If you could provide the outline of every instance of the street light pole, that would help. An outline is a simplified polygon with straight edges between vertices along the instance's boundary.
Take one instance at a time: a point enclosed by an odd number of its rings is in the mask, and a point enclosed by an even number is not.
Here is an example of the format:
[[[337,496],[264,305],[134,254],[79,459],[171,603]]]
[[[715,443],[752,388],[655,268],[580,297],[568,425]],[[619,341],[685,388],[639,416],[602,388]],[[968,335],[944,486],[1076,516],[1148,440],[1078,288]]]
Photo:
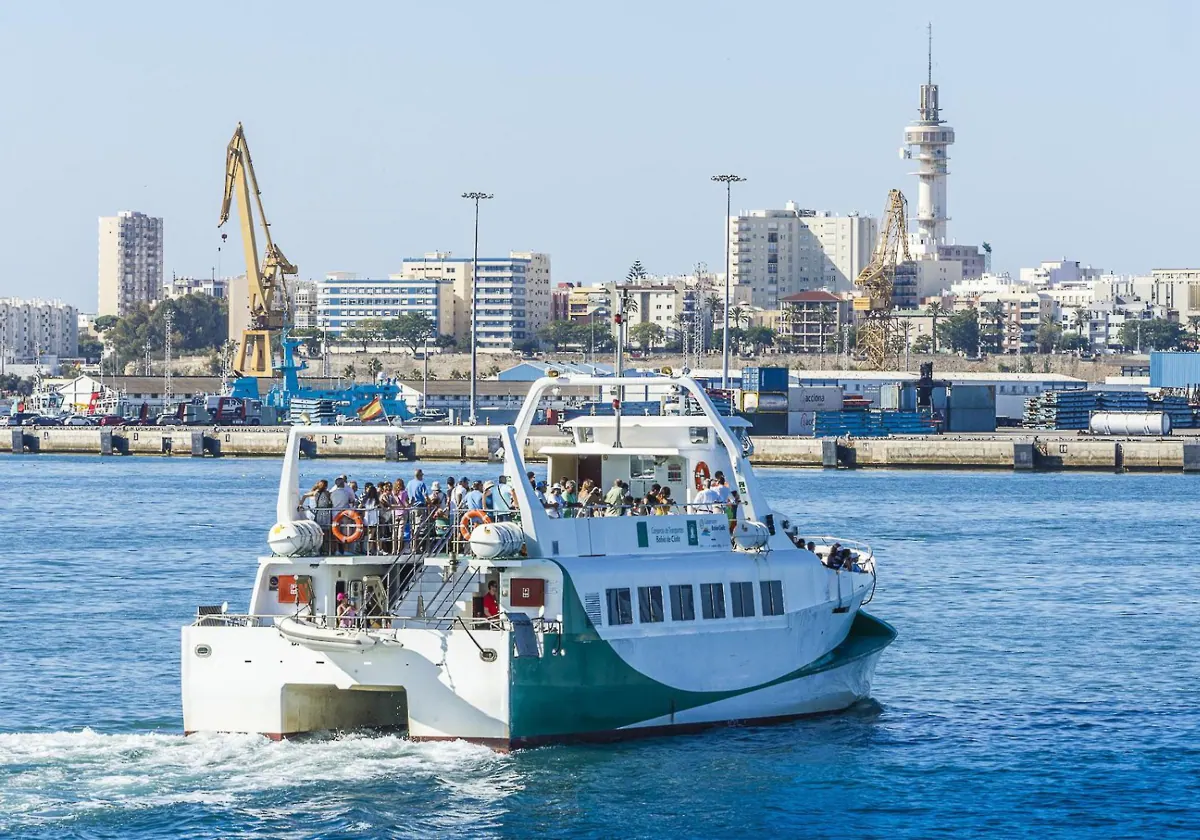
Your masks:
[[[481,200],[487,200],[493,198],[492,194],[475,191],[462,193],[463,198],[474,201],[475,217],[473,263],[472,261],[471,330],[471,359],[469,413],[469,423],[474,426],[477,421],[477,350],[478,274],[479,204]]]
[[[732,183],[747,180],[737,175],[726,174],[712,176],[711,180],[715,182],[724,183],[727,189],[727,202],[725,230],[725,281],[723,315],[722,359],[722,389],[727,391],[729,387],[729,338],[730,322],[729,317],[731,290],[730,233],[728,226],[728,221],[731,214],[731,191]]]

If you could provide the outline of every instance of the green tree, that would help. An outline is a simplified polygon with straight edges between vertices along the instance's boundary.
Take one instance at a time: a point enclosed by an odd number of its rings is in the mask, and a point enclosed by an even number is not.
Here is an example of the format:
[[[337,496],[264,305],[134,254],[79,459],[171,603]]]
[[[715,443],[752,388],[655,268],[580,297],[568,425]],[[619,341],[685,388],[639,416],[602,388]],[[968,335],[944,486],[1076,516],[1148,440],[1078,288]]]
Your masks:
[[[353,381],[356,379],[357,372],[355,367],[352,363],[345,366],[342,372],[342,376]]]
[[[1062,327],[1050,317],[1044,317],[1035,334],[1035,344],[1039,353],[1049,353],[1057,347],[1063,333]]]
[[[663,328],[654,322],[641,322],[632,326],[629,331],[631,339],[637,342],[640,348],[649,353],[654,345],[661,342],[665,335]]]
[[[949,316],[944,322],[939,325],[939,339],[944,346],[948,346],[955,352],[973,353],[977,350],[979,341],[979,333],[978,312],[973,308],[968,308]]]
[[[925,354],[933,352],[933,340],[930,335],[924,334],[917,337],[912,344],[912,352],[920,354]]]
[[[446,350],[457,346],[457,341],[453,335],[438,335],[434,338],[433,342],[436,347],[442,350]],[[469,347],[469,340],[466,345]]]
[[[414,356],[422,350],[427,340],[434,339],[437,335],[434,323],[428,316],[420,312],[409,312],[384,322],[381,326],[381,331],[389,345],[390,351],[390,342],[395,341],[410,349]]]
[[[382,362],[376,357],[372,357],[368,360],[367,367],[367,372],[373,381],[382,371],[383,367]]]
[[[342,333],[342,338],[361,344],[362,352],[367,352],[369,343],[380,340],[383,327],[383,320],[376,318],[367,318],[345,328]]]
[[[300,346],[308,357],[315,358],[321,355],[323,349],[322,344],[324,339],[324,335],[323,331],[317,328],[295,328],[290,331],[289,336],[302,342]]]
[[[947,310],[943,306],[940,301],[935,300],[929,303],[927,310],[931,317],[932,337],[932,343],[931,352],[937,353],[937,344],[936,342],[939,319],[947,314]]]
[[[553,350],[557,351],[570,344],[578,343],[578,334],[574,324],[569,321],[559,320],[553,321],[539,329],[537,336],[540,340],[551,346]]]
[[[747,328],[744,332],[743,339],[756,353],[762,352],[765,348],[773,346],[776,341],[777,335],[774,330],[762,325],[758,325]]]
[[[96,317],[93,322],[93,327],[97,333],[101,333],[111,328],[119,320],[118,316],[112,315],[102,315]]]
[[[86,335],[78,339],[78,355],[90,362],[98,361],[103,353],[104,345],[101,340]]]
[[[1057,348],[1062,351],[1080,351],[1089,349],[1089,344],[1086,337],[1075,331],[1063,331],[1059,337]]]
[[[1150,350],[1178,350],[1185,338],[1185,330],[1181,325],[1161,318],[1126,320],[1119,331],[1118,340],[1127,349],[1135,350],[1139,348],[1143,351]]]
[[[1001,352],[1003,345],[1004,323],[1007,314],[1004,304],[998,301],[994,301],[983,305],[983,313],[989,328],[985,333],[988,338],[988,346],[994,352]]]

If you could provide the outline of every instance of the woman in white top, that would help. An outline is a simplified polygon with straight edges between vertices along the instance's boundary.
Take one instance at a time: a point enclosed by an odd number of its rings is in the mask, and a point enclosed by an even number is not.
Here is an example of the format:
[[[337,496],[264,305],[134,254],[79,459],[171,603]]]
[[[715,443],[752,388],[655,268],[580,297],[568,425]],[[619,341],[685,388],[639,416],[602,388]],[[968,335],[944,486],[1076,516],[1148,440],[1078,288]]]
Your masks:
[[[373,483],[366,483],[362,495],[361,503],[363,510],[363,521],[366,531],[366,550],[368,554],[379,552],[379,535],[380,513],[378,492]]]

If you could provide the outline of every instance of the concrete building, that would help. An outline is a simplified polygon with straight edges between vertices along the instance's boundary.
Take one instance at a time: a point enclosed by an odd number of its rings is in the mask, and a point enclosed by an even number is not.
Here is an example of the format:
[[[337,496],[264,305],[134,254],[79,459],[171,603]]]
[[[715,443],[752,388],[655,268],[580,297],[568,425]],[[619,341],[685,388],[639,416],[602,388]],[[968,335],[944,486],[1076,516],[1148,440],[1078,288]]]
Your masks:
[[[728,234],[730,242],[731,283],[746,295],[751,306],[767,309],[778,309],[781,298],[803,291],[824,288],[834,292],[849,292],[853,287],[854,279],[869,262],[878,232],[878,221],[871,217],[852,215],[844,217],[802,208],[790,200],[782,210],[758,210],[730,218]]]
[[[1008,292],[983,294],[979,299],[981,335],[991,335],[998,327],[1000,339],[1000,351],[1006,353],[1031,353],[1036,351],[1036,335],[1039,327],[1047,320],[1056,319],[1055,302],[1045,292],[1021,291]],[[989,315],[991,308],[996,308],[998,316]]]
[[[475,316],[478,326],[477,348],[481,352],[511,352],[519,345],[536,336],[537,331],[550,320],[551,304],[551,272],[549,254],[513,251],[508,258],[481,258],[478,263],[477,306]],[[459,327],[455,337],[465,338],[471,327],[472,290],[470,277],[465,272],[455,285]]]
[[[164,282],[162,299],[174,299],[193,294],[199,294],[218,299],[228,299],[229,283],[228,278],[206,277],[182,277],[173,275],[171,279]]]
[[[71,358],[78,356],[79,312],[75,307],[58,300],[49,301],[37,299],[0,298],[0,356],[6,364],[35,363],[38,358],[58,357]]]
[[[568,318],[573,321],[587,322],[595,318],[606,319],[612,316],[612,290],[611,285],[577,286],[571,289],[568,300]]]
[[[558,283],[551,291],[551,310],[550,317],[551,321],[564,321],[569,320],[569,305],[574,285],[570,283]]]
[[[135,211],[121,211],[118,216],[99,218],[99,315],[123,316],[142,304],[152,304],[161,299],[163,280],[163,219],[149,216]]]
[[[290,291],[292,298],[292,317],[294,327],[303,329],[314,328],[318,326],[317,311],[318,296],[316,283],[312,281],[294,281],[291,285]]]
[[[782,298],[779,325],[780,336],[790,349],[797,352],[818,353],[828,349],[827,344],[841,335],[842,329],[852,322],[852,301],[822,290],[800,292]]]
[[[438,334],[453,333],[454,300],[451,287],[434,277],[392,275],[387,278],[360,278],[345,272],[332,273],[315,284],[316,314],[314,327],[328,331],[331,337],[340,338],[347,329],[368,321],[386,321],[408,313],[422,313],[432,321]]]
[[[1035,268],[1021,268],[1019,274],[1020,282],[1035,289],[1049,288],[1065,284],[1078,283],[1096,279],[1104,275],[1103,270],[1082,265],[1079,261],[1062,260],[1045,261]]]

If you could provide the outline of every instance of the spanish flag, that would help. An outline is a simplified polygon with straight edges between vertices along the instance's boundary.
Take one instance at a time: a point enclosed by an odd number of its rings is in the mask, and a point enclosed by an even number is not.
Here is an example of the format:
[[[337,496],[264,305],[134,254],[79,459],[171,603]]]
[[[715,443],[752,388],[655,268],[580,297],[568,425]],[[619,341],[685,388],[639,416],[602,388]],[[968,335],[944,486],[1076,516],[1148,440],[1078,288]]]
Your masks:
[[[374,399],[364,406],[357,410],[357,415],[359,420],[364,422],[372,420],[380,416],[385,414],[380,395],[377,395]]]

